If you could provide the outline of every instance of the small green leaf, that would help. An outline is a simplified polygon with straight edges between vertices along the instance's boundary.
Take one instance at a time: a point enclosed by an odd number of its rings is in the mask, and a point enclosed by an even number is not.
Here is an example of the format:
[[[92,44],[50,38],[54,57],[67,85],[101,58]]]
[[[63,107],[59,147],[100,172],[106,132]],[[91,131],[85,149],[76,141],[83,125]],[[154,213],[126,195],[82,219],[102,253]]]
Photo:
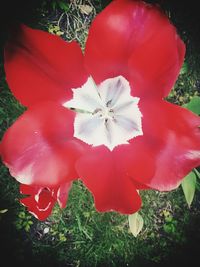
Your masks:
[[[183,106],[190,110],[198,115],[200,115],[200,97],[198,96],[194,96],[189,103],[188,103],[184,105]]]
[[[68,4],[63,1],[59,1],[58,4],[60,8],[61,9],[66,12],[70,9],[69,8]]]
[[[189,173],[184,179],[181,184],[182,186],[183,191],[185,196],[186,201],[189,207],[190,207],[194,197],[196,184],[196,176],[194,172],[193,171]]]
[[[181,76],[182,74],[186,74],[188,71],[188,66],[186,62],[185,62],[182,67],[180,71]]]
[[[0,210],[1,215],[2,214],[7,212],[9,210],[7,209],[2,209],[4,210]]]
[[[175,233],[176,229],[175,225],[172,223],[167,223],[163,225],[163,228],[166,233],[170,234],[171,233]]]
[[[138,213],[137,212],[135,213],[131,215],[130,214],[128,218],[130,230],[132,234],[136,237],[137,237],[137,236],[141,231],[143,227],[144,222],[142,216]]]
[[[19,218],[24,219],[26,216],[25,212],[20,212],[18,215]]]
[[[173,217],[170,215],[168,216],[166,216],[165,219],[166,222],[169,223],[173,221]]]
[[[26,224],[28,225],[25,225],[25,231],[28,232],[29,232],[30,228],[30,225]]]
[[[55,11],[56,7],[56,2],[54,1],[53,0],[52,5],[53,11]]]
[[[200,172],[195,168],[193,171],[194,171],[196,175],[200,180]]]

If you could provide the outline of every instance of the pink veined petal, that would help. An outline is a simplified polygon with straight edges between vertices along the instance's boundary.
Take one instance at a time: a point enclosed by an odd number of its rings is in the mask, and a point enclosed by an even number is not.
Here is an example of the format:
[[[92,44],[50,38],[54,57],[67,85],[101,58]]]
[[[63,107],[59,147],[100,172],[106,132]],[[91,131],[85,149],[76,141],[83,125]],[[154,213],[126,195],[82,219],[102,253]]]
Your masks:
[[[73,138],[73,130],[74,113],[71,111],[57,104],[49,102],[45,102],[41,105],[37,105],[31,108],[22,115],[7,131],[2,139],[1,152],[2,160],[8,167],[12,176],[21,183],[29,185],[34,185],[46,187],[54,187],[60,185],[60,184],[78,178],[74,166],[74,165],[79,156],[83,153],[83,145],[81,141]]]
[[[143,136],[131,140],[131,149],[136,153],[128,156],[128,160],[124,161],[123,165],[127,172],[127,174],[140,183],[147,185],[149,187],[163,191],[167,191],[177,188],[180,184],[183,178],[194,168],[200,165],[200,118],[191,112],[178,106],[162,101],[157,101],[153,102],[147,100],[140,104],[140,108],[143,115]],[[139,172],[142,167],[147,169],[147,171]],[[142,153],[146,155],[142,161]]]
[[[95,205],[97,210],[101,212],[110,211],[115,211],[120,212],[126,214],[130,214],[136,212],[141,206],[141,200],[131,179],[127,176],[125,172],[123,173],[118,166],[119,162],[114,160],[113,153],[106,148],[101,146],[97,148],[92,148],[91,151],[78,160],[77,165],[77,171],[81,179],[87,187],[92,193],[94,197]],[[124,157],[127,155],[123,155]]]
[[[79,45],[75,42],[67,43],[59,37],[40,30],[32,29],[24,25],[21,25],[5,46],[5,69],[7,81],[12,92],[19,101],[25,106],[29,106],[40,101],[53,100],[62,103],[71,98],[72,94],[71,88],[75,88],[81,86],[86,81],[87,77],[86,73],[84,70],[83,56]]]
[[[178,75],[184,59],[185,51],[185,47],[178,35],[173,25],[169,21],[167,17],[156,7],[140,1],[123,0],[125,1],[116,0],[106,7],[94,20],[90,29],[85,51],[85,60],[87,68],[94,78],[97,84],[108,78],[123,75],[126,79],[130,81],[132,88],[132,93],[136,96],[144,96],[163,97],[167,95],[171,89]]]

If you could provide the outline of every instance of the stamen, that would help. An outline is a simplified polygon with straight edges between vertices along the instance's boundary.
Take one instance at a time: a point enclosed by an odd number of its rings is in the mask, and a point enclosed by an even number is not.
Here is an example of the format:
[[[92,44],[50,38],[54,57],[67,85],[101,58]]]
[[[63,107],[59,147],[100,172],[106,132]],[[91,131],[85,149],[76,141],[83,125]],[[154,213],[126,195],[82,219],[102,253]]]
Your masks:
[[[110,100],[106,103],[106,107],[110,107],[111,106],[112,100]]]

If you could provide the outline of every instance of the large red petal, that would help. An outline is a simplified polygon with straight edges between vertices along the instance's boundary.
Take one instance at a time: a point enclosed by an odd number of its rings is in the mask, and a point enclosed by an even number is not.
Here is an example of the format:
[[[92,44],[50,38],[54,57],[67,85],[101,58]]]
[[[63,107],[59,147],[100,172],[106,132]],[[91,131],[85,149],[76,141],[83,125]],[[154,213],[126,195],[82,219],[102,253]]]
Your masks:
[[[68,89],[80,87],[86,80],[87,76],[84,70],[83,61],[83,56],[79,45],[75,42],[67,43],[59,37],[40,30],[34,30],[22,24],[10,41],[8,41],[5,47],[5,69],[7,81],[14,95],[20,102],[26,106],[29,106],[42,100],[55,100],[63,103],[72,96],[72,91]]]
[[[147,189],[149,186],[143,182],[145,181],[154,175],[155,169],[155,160],[153,156],[152,157],[152,152],[153,148],[148,146],[149,145],[144,142],[144,138],[143,136],[139,136],[137,137],[132,139],[128,145],[121,145],[116,147],[113,151],[115,159],[119,167],[125,173],[130,177],[131,177],[135,187],[139,190],[142,189]]]
[[[77,178],[76,172],[74,168],[74,163],[82,151],[81,141],[73,139],[73,129],[74,113],[71,111],[57,104],[49,102],[45,102],[41,105],[32,107],[27,111],[8,129],[3,138],[1,146],[1,155],[3,160],[10,170],[11,175],[15,177],[20,183],[27,184],[53,187],[67,181]]]
[[[130,214],[136,212],[140,208],[141,204],[141,200],[132,181],[119,167],[119,162],[115,161],[114,154],[106,149],[108,148],[99,147],[97,148],[93,148],[91,152],[84,156],[78,161],[77,166],[77,171],[81,179],[88,188],[92,193],[94,197],[96,208],[97,210],[102,212],[107,211],[115,211],[120,212],[126,214]]]
[[[159,9],[141,1],[123,0],[125,1],[115,0],[97,16],[91,26],[88,39],[86,45],[86,65],[89,71],[92,75],[97,83],[107,78],[122,75],[130,81],[133,89],[133,94],[140,96],[145,94],[161,97],[166,96],[171,89],[179,73],[184,58],[185,50],[185,46],[177,34],[175,29],[168,19]]]
[[[162,101],[145,101],[139,105],[143,116],[143,136],[141,136],[131,140],[132,155],[129,155],[127,161],[124,160],[124,166],[126,166],[127,174],[139,182],[153,188],[160,190],[171,190],[176,188],[181,182],[184,176],[185,176],[194,168],[200,165],[200,118],[184,108]],[[142,166],[145,170],[140,173]]]

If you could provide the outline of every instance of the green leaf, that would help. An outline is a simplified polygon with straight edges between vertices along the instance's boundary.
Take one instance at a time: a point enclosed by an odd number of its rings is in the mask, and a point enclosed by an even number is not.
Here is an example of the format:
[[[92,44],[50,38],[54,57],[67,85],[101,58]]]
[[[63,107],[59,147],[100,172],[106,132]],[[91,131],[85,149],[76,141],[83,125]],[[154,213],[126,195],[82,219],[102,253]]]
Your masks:
[[[200,180],[200,172],[195,168],[193,171],[194,171],[196,175]]]
[[[53,0],[52,5],[53,11],[55,11],[56,7],[56,2],[54,1]]]
[[[175,233],[176,229],[176,226],[172,223],[167,223],[163,225],[163,228],[166,233],[170,234],[171,233]]]
[[[185,196],[186,201],[189,207],[190,207],[194,197],[196,184],[196,176],[194,172],[193,171],[189,173],[184,179],[181,184],[182,186],[183,191]]]
[[[61,9],[66,12],[67,10],[68,12],[69,8],[68,4],[62,1],[59,1],[58,4],[60,8]]]
[[[1,215],[2,214],[7,212],[9,210],[7,209],[2,209],[4,210],[0,210]]]
[[[188,71],[188,66],[186,62],[182,65],[182,67],[180,71],[181,76],[182,74],[186,74]]]
[[[166,215],[165,220],[167,223],[171,223],[173,220],[173,219],[172,215],[168,215],[170,216],[167,216]]]
[[[28,232],[30,231],[30,225],[26,224],[28,225],[25,225],[25,231]]]
[[[200,115],[200,97],[198,96],[194,96],[189,103],[188,103],[184,105],[183,106],[190,110],[198,115]]]
[[[130,214],[128,218],[130,230],[132,234],[136,237],[137,237],[137,236],[141,231],[143,227],[144,222],[142,216],[137,212],[135,213],[131,215]]]

